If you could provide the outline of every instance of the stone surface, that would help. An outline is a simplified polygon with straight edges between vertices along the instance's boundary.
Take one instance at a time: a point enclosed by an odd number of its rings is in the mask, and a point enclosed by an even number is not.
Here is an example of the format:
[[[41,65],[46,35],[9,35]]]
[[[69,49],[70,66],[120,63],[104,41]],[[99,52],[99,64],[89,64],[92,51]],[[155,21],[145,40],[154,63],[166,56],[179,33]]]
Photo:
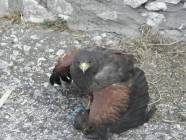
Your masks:
[[[149,0],[90,0],[28,0],[8,0],[10,10],[23,10],[23,16],[26,21],[37,22],[42,22],[45,20],[55,20],[58,16],[66,20],[69,28],[73,30],[92,31],[112,32],[117,34],[121,34],[127,37],[135,37],[139,35],[139,30],[142,25],[146,24],[156,27],[156,30],[162,31],[163,30],[169,31],[174,30],[180,30],[180,26],[181,27],[186,25],[186,12],[184,8],[184,0],[177,4],[169,4],[180,2],[177,0],[157,0],[155,1]],[[3,10],[6,5],[2,0],[0,3],[0,11],[7,11]],[[157,9],[158,13],[147,13],[150,11],[156,11]],[[181,29],[181,32],[185,32],[185,31]],[[132,7],[137,7],[139,8],[130,8]],[[130,5],[132,6],[128,6],[127,3]]]
[[[164,36],[169,37],[176,40],[182,40],[183,39],[184,41],[183,33],[182,32],[178,30],[175,30],[171,29],[173,30],[169,29],[171,30],[166,30],[160,31],[160,35],[161,34]]]
[[[186,10],[186,2],[184,2],[183,8],[185,8]]]
[[[0,17],[4,16],[4,15],[8,14],[8,1],[6,0],[1,0],[0,3]]]
[[[105,12],[97,14],[97,16],[103,19],[104,20],[111,20],[116,21],[118,17],[118,13],[115,11],[108,11],[106,12]]]
[[[58,17],[60,17],[66,20],[68,20],[69,16],[71,15],[73,11],[73,6],[72,8],[71,4],[64,0],[54,0],[56,1],[52,0],[47,0],[47,8],[49,9],[54,13],[58,15]]]
[[[24,20],[27,21],[36,23],[40,23],[46,20],[54,20],[56,19],[54,15],[51,12],[47,11],[47,9],[38,4],[39,3],[35,0],[24,0],[23,3],[23,10]]]
[[[177,4],[182,0],[158,0],[156,1],[164,2],[172,4]]]
[[[124,4],[131,6],[132,8],[136,8],[147,2],[149,0],[123,0]]]
[[[154,26],[159,27],[157,26],[164,22],[166,21],[166,19],[164,15],[162,14],[161,14],[154,12],[148,12],[141,14],[146,17],[147,17],[147,19],[146,24],[152,26]]]
[[[22,10],[23,6],[23,0],[7,0],[8,2],[9,11],[13,12],[16,11],[22,11],[23,9]]]
[[[112,1],[107,4],[100,2],[92,0],[88,0],[84,1],[80,1],[72,2],[72,6],[74,7],[74,11],[70,18],[69,17],[68,23],[69,27],[74,30],[79,29],[77,30],[91,31],[96,30],[101,31],[114,32],[118,34],[122,34],[130,37],[139,35],[138,29],[140,24],[144,24],[144,18],[140,16],[140,12],[136,11],[128,6],[126,6],[120,3],[122,1]]]
[[[147,10],[158,11],[162,10],[163,11],[167,10],[167,6],[166,3],[162,2],[155,1],[153,2],[148,2],[145,6],[145,7]]]

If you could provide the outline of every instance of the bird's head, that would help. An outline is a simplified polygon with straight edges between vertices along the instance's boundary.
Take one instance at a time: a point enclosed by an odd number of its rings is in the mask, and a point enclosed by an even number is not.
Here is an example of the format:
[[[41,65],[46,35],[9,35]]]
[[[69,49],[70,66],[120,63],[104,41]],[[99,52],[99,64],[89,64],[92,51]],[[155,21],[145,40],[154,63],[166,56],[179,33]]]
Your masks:
[[[84,50],[86,51],[81,51],[76,58],[77,66],[82,72],[84,74],[91,73],[96,70],[98,65],[97,64],[97,59],[91,52]]]

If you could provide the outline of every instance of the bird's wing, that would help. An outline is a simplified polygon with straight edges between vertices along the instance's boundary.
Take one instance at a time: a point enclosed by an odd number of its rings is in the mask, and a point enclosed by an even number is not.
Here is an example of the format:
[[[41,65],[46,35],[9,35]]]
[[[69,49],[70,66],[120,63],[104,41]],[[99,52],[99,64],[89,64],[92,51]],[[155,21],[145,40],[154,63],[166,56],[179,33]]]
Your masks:
[[[111,85],[106,87],[100,90],[93,93],[93,100],[90,106],[89,119],[89,123],[94,125],[99,126],[106,124],[112,123],[116,121],[121,117],[120,115],[127,110],[128,107],[130,90],[127,85],[123,84],[113,84]]]
[[[134,68],[134,58],[132,55],[123,53],[123,52],[116,51],[112,50],[112,52],[108,52],[111,54],[106,54],[108,53],[104,54],[109,57],[105,57],[105,58],[100,65],[99,68],[98,72],[95,74],[94,78],[96,82],[97,84],[98,82],[98,89],[104,87],[102,86],[109,85],[115,83],[123,82],[127,81],[130,77],[130,75],[132,71]]]
[[[56,65],[50,78],[50,82],[53,86],[54,83],[56,83],[60,85],[61,83],[60,78],[65,81],[68,82],[70,82],[71,78],[70,80],[71,76],[70,78],[70,67],[74,60],[74,58],[78,52],[80,50],[76,49],[74,49],[64,54],[63,56],[59,57]]]

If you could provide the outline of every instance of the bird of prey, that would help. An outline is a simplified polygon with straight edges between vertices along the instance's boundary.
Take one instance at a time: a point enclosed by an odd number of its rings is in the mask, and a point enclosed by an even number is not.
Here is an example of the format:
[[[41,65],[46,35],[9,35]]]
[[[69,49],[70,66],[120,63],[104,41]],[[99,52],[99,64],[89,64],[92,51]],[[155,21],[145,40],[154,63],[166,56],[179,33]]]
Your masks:
[[[105,87],[96,91],[93,91],[90,98],[91,102],[89,110],[82,111],[77,114],[75,118],[74,125],[75,128],[84,132],[87,138],[104,140],[108,140],[107,133],[108,131],[114,133],[120,133],[129,129],[139,126],[148,121],[154,112],[155,108],[149,111],[147,110],[148,102],[149,102],[148,85],[143,71],[138,68],[134,68],[133,75],[127,81],[120,83],[116,83],[108,85]]]
[[[129,55],[125,53],[115,50],[103,48],[86,48],[82,49],[76,49],[72,50],[64,55],[64,56],[59,58],[57,65],[56,65],[50,78],[50,82],[53,86],[54,83],[61,85],[61,80],[65,81],[69,84],[73,79],[73,82],[77,87],[83,91],[91,92],[89,91],[94,90],[95,90],[103,88],[104,86],[112,84],[117,82],[126,81],[129,77],[131,70],[132,72],[134,60],[132,55]]]

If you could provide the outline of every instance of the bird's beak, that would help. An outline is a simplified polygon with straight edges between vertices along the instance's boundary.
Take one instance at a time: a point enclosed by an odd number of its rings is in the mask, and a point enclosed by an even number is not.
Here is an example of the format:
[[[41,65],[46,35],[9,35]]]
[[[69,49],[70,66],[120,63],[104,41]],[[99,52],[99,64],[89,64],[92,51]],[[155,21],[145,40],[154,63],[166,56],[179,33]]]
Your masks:
[[[81,69],[84,74],[86,71],[90,66],[90,64],[85,62],[81,63],[80,62],[79,68]]]

